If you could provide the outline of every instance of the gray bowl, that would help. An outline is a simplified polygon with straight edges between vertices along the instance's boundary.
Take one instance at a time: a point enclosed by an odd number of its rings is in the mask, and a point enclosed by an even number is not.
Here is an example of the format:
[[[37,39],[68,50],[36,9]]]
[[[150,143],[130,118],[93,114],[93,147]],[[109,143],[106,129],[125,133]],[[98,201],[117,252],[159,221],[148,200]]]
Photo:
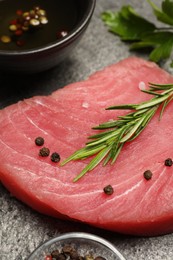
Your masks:
[[[80,232],[71,232],[73,233],[68,233],[59,236],[47,241],[34,250],[34,252],[29,256],[27,260],[45,260],[46,256],[51,255],[51,253],[55,250],[59,250],[57,251],[61,252],[63,247],[67,245],[75,249],[81,257],[82,256],[90,255],[95,258],[99,256],[100,256],[107,260],[125,260],[124,256],[119,252],[115,246],[106,240],[98,236],[92,234]],[[69,257],[67,257],[67,259],[72,259]]]
[[[40,72],[51,68],[57,65],[69,55],[73,49],[78,43],[83,35],[89,23],[93,13],[95,6],[96,0],[76,0],[78,7],[78,20],[74,27],[66,36],[51,42],[45,45],[29,49],[9,50],[0,50],[0,70],[7,71],[23,73],[31,73]],[[58,4],[54,8],[58,8]]]

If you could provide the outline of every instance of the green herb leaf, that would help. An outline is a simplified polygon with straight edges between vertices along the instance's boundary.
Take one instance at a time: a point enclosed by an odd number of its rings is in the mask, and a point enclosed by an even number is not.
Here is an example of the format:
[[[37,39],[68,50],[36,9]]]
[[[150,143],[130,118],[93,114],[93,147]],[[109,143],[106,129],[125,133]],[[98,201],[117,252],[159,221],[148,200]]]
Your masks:
[[[143,17],[137,14],[134,9],[130,6],[123,6],[119,12],[107,11],[102,13],[101,17],[106,26],[108,27],[109,31],[119,36],[120,36],[121,40],[130,42],[130,50],[140,51],[142,49],[149,51],[149,59],[157,63],[163,60],[168,59],[171,55],[173,47],[173,1],[169,0],[165,0],[162,2],[161,9],[150,0],[146,0],[150,5],[157,20],[167,25],[170,25],[171,27],[166,26],[163,28],[158,27]]]
[[[162,10],[157,7],[151,0],[147,0],[149,4],[150,4],[153,9],[153,11],[157,19],[162,22],[170,25],[173,25],[173,2],[169,1],[171,0],[166,0],[162,2]]]
[[[140,40],[143,33],[148,32],[153,32],[156,28],[154,24],[148,21],[137,14],[133,8],[129,5],[130,6],[126,6],[122,7],[121,11],[117,13],[109,11],[103,13],[102,15],[102,19],[108,27],[111,32],[118,34],[121,38],[123,40],[129,41],[130,40]]]
[[[167,32],[163,31],[165,32],[154,32],[151,34],[147,34],[143,37],[141,37],[141,41],[131,44],[130,49],[133,50],[137,50],[143,48],[149,47],[153,48],[153,49],[149,55],[150,60],[155,61],[153,62],[158,62],[165,59],[169,58],[171,54],[173,46],[173,33],[171,32]]]
[[[109,122],[109,121],[93,128],[94,129],[100,129],[101,132],[95,135],[90,136],[89,138],[91,141],[87,142],[84,148],[82,148],[74,153],[61,163],[62,166],[69,162],[75,160],[82,160],[86,158],[92,157],[91,161],[86,166],[75,178],[74,181],[78,181],[82,177],[88,172],[94,169],[97,165],[103,161],[103,166],[107,165],[110,161],[110,165],[111,164],[115,163],[123,147],[126,142],[130,142],[137,138],[140,134],[146,127],[160,106],[161,108],[159,119],[160,120],[169,102],[173,101],[173,84],[167,84],[161,85],[159,84],[149,83],[149,90],[140,90],[148,94],[155,96],[149,100],[142,102],[138,104],[130,104],[124,105],[112,106],[106,109],[129,109],[134,111],[123,116],[119,116],[116,120]]]

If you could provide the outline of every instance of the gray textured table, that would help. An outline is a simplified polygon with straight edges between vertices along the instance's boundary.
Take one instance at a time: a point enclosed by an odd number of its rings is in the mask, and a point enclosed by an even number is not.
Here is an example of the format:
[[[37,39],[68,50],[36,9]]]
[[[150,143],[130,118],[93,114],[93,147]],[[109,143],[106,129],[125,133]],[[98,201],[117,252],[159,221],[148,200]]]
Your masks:
[[[101,236],[107,239],[111,242],[126,256],[128,260],[137,259],[142,260],[173,259],[173,234],[151,238],[133,237],[113,233],[81,224],[68,222],[51,218],[40,214],[23,204],[15,198],[0,184],[0,260],[26,260],[28,256],[39,244],[48,239],[65,232],[76,231],[81,231],[93,233]],[[144,15],[152,20],[151,10],[147,2],[143,0],[123,0],[119,1],[113,0],[97,0],[96,8],[91,22],[86,33],[77,47],[65,61],[55,68],[39,75],[21,76],[13,76],[6,74],[0,74],[0,106],[1,108],[24,98],[40,94],[48,94],[57,89],[64,86],[69,83],[83,79],[95,71],[102,68],[107,65],[118,61],[123,58],[136,53],[129,53],[127,44],[122,43],[119,38],[109,33],[103,24],[100,18],[101,12],[108,9],[117,10],[124,4],[132,4],[136,9]],[[163,64],[164,68],[169,70],[168,64]],[[159,4],[162,1],[154,1]]]

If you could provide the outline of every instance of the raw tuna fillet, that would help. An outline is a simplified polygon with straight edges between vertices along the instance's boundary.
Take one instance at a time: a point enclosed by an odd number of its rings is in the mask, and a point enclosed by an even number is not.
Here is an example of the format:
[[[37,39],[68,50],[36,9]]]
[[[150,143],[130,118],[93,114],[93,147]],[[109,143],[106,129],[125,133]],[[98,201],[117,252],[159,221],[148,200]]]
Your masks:
[[[109,106],[130,103],[136,103],[152,98],[148,94],[141,92],[140,88],[149,82],[160,83],[173,83],[173,77],[153,63],[134,57],[130,57],[93,74],[86,80],[69,85],[53,93],[49,96],[38,96],[21,101],[0,110],[0,180],[13,195],[39,212],[56,217],[69,219],[82,222],[105,229],[127,234],[153,236],[173,232],[173,167],[167,167],[164,163],[166,158],[173,158],[172,142],[173,138],[173,103],[169,103],[160,122],[158,119],[159,113],[156,114],[147,127],[133,142],[125,144],[115,164],[104,167],[100,165],[77,182],[73,183],[73,178],[80,172],[89,161],[89,159],[69,163],[62,167],[57,163],[51,161],[50,156],[46,157],[39,156],[39,148],[35,143],[35,137],[43,136],[45,142],[44,146],[49,148],[51,153],[56,152],[60,154],[61,161],[65,159],[78,149],[84,146],[88,136],[95,133],[92,127],[117,117],[129,111],[110,111],[104,109]],[[110,183],[115,191],[112,195],[106,195],[102,189]],[[153,174],[152,178],[148,181],[142,176],[145,170],[151,170]]]

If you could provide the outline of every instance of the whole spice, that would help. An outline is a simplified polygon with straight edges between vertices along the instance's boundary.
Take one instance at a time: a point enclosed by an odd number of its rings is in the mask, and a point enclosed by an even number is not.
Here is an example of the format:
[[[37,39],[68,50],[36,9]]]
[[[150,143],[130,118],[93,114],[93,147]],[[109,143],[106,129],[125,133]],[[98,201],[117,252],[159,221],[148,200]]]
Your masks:
[[[55,152],[51,154],[51,161],[54,162],[59,162],[60,160],[60,155],[56,152]]]
[[[54,258],[57,259],[60,253],[59,250],[56,250],[52,251],[51,255],[53,259]]]
[[[17,10],[16,13],[17,17],[9,22],[9,28],[8,26],[9,31],[11,34],[7,36],[5,35],[0,37],[1,42],[6,43],[8,43],[12,41],[16,43],[17,46],[22,46],[26,43],[25,42],[21,37],[25,32],[34,30],[37,28],[39,28],[48,23],[48,19],[46,15],[46,11],[42,9],[38,6],[34,7],[31,10],[23,12],[22,10]]]
[[[62,252],[65,254],[71,255],[72,252],[76,251],[74,248],[69,245],[66,245],[62,248]]]
[[[44,143],[44,138],[40,137],[37,137],[35,140],[35,144],[39,146],[42,146]]]
[[[108,195],[112,195],[114,191],[112,186],[110,185],[106,185],[108,186],[105,186],[103,190],[104,190],[104,193]]]
[[[57,256],[58,257],[54,259],[61,260],[66,260],[67,259],[65,255],[62,253],[58,253],[60,254]]]
[[[69,244],[65,244],[61,249],[56,249],[49,253],[45,258],[45,260],[78,260],[107,260],[107,259],[101,256],[95,256],[87,253],[84,255],[80,254],[77,249],[74,248],[74,247]]]
[[[45,157],[49,156],[50,152],[50,150],[48,148],[44,147],[39,150],[39,155],[43,157]]]
[[[125,143],[130,142],[140,135],[142,131],[146,128],[158,109],[160,108],[159,118],[160,121],[167,106],[173,99],[173,84],[161,84],[149,83],[149,89],[142,89],[141,91],[150,95],[152,95],[152,98],[143,102],[140,102],[136,104],[129,104],[117,105],[106,108],[106,110],[115,110],[127,109],[132,111],[122,116],[118,117],[114,120],[110,120],[95,127],[92,129],[103,131],[89,137],[90,141],[86,143],[84,147],[76,151],[61,163],[62,166],[73,160],[83,160],[91,157],[90,161],[83,169],[73,180],[75,182],[81,178],[88,172],[92,170],[96,167],[101,163],[105,166],[109,163],[114,164],[123,148]]]
[[[146,170],[143,175],[145,176],[143,177],[147,180],[150,180],[152,177],[152,172],[150,170]]]
[[[165,166],[172,166],[173,164],[173,162],[171,158],[169,158],[165,160]]]

